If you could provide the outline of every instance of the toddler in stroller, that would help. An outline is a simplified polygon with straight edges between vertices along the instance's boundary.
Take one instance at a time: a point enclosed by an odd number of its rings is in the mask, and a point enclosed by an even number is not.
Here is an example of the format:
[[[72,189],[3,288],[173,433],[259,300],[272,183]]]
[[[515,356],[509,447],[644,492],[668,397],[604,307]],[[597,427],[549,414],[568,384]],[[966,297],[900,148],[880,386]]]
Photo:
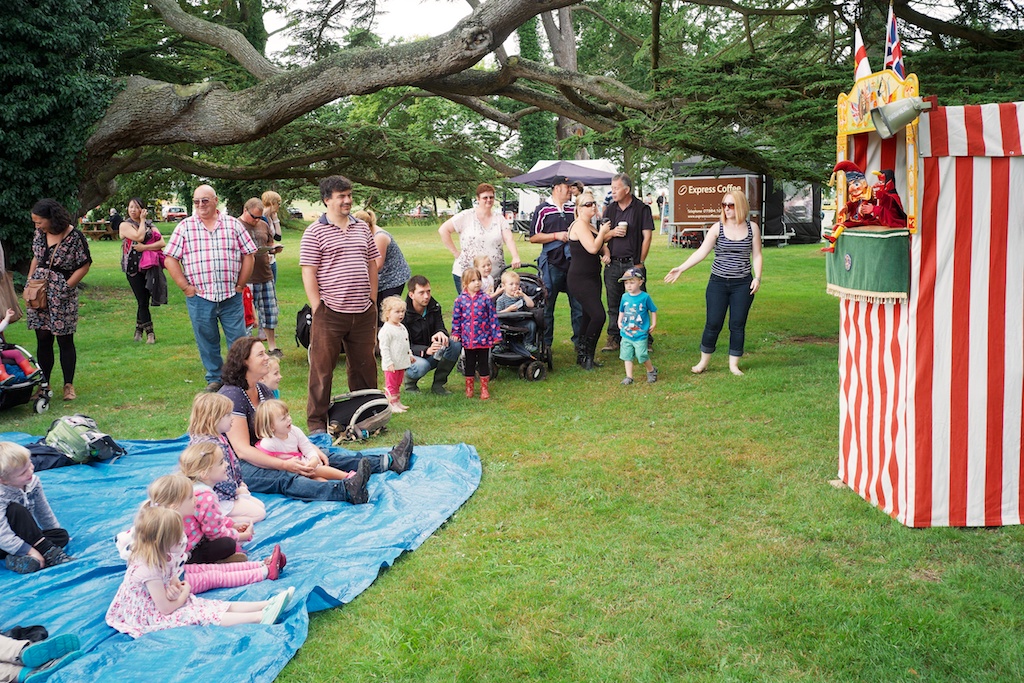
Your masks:
[[[29,400],[36,385],[40,384],[40,392],[36,407],[37,412],[42,412],[48,408],[48,388],[42,372],[25,349],[16,345],[7,343],[3,334],[17,312],[9,308],[0,323],[0,409],[24,403]]]
[[[540,276],[507,269],[500,274],[501,285],[496,291],[496,308],[503,341],[492,350],[492,365],[519,366],[519,377],[533,381],[543,379],[551,365],[551,352],[543,345],[544,303],[546,293]]]

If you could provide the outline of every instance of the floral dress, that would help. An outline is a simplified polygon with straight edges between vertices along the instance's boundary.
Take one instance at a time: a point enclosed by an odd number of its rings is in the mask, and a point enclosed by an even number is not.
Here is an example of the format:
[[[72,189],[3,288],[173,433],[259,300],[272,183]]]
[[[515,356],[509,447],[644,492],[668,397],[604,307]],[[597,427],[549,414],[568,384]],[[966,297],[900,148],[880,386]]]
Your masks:
[[[500,273],[505,266],[503,247],[504,243],[504,230],[509,228],[507,221],[501,215],[492,215],[489,226],[485,228],[477,217],[474,209],[466,209],[452,218],[455,231],[459,235],[461,251],[458,257],[454,260],[452,273],[461,277],[465,269],[472,267],[475,257],[484,255],[490,257],[492,264],[492,273]]]
[[[48,283],[46,291],[47,305],[46,310],[28,309],[26,315],[28,330],[46,330],[56,336],[73,335],[77,328],[79,303],[78,298],[78,289],[68,287],[67,281],[75,271],[92,261],[86,237],[79,229],[72,229],[61,241],[52,247],[48,246],[45,234],[37,229],[33,238],[32,251],[37,267],[28,277],[35,279],[46,279]]]
[[[137,562],[131,562],[128,567],[123,581],[106,614],[106,623],[117,630],[136,639],[146,633],[175,627],[193,625],[219,625],[223,615],[229,610],[230,602],[206,599],[190,595],[183,605],[170,614],[161,613],[145,585],[148,581],[161,580],[166,587],[177,569],[170,562],[165,570],[149,567]]]

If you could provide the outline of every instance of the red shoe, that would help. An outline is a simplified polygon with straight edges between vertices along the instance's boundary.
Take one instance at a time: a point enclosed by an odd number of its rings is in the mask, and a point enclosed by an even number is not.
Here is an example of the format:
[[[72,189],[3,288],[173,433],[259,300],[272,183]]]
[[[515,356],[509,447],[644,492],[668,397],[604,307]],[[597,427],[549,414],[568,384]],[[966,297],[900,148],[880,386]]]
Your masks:
[[[280,574],[280,570],[284,567],[284,558],[279,545],[275,545],[272,554],[267,562],[268,572],[268,579],[273,580],[277,580]]]
[[[488,385],[490,377],[481,377],[481,391],[480,398],[483,400],[488,400],[490,397]]]
[[[474,396],[475,382],[475,377],[466,377],[465,382],[466,394],[467,398],[471,398]]]

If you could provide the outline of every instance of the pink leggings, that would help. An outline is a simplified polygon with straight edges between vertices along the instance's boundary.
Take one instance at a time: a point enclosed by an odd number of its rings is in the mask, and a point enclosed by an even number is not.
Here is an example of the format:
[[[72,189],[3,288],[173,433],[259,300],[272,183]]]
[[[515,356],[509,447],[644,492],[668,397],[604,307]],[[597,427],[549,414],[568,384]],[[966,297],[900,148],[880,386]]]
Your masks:
[[[406,370],[400,370],[384,371],[385,379],[385,393],[393,400],[397,400],[399,396],[402,383],[403,382]]]
[[[241,586],[258,582],[267,578],[267,566],[264,562],[250,561],[244,562],[213,564],[184,564],[185,580],[190,584],[192,593],[197,594],[216,588]]]

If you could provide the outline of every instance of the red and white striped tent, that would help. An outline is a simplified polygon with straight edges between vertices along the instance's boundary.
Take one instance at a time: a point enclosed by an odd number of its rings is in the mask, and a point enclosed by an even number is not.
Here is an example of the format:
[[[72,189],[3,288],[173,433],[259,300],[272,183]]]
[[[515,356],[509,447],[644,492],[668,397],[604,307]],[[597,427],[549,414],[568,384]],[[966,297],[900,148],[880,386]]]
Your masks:
[[[992,526],[1021,523],[1024,505],[1024,468],[1022,464],[1024,380],[1024,103],[938,108],[923,113],[917,127],[917,147],[921,163],[904,165],[907,147],[905,133],[886,141],[869,131],[848,138],[848,153],[865,169],[896,168],[899,193],[907,198],[908,173],[899,176],[900,168],[917,168],[917,230],[911,237],[910,297],[906,303],[842,300],[840,308],[840,478],[857,493],[907,526]]]

